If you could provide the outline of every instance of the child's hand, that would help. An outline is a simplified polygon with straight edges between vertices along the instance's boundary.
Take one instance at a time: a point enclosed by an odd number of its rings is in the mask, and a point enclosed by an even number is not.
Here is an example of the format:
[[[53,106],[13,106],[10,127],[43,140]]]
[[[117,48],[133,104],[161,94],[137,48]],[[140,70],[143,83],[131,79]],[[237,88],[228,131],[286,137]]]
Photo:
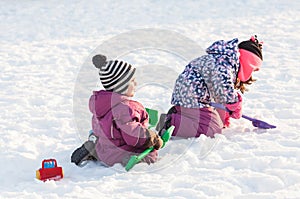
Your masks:
[[[163,141],[158,134],[154,131],[148,129],[149,136],[145,143],[145,147],[148,148],[152,146],[157,150],[161,148],[163,144]]]
[[[226,108],[230,110],[231,111],[230,116],[231,117],[237,119],[241,118],[242,114],[242,98],[240,94],[238,92],[238,102],[237,102],[233,104],[226,104]]]
[[[148,165],[157,161],[158,153],[158,151],[154,149],[154,150],[145,157],[142,161],[147,163]]]
[[[163,146],[163,141],[160,136],[157,135],[157,136],[156,140],[157,138],[156,143],[154,146],[154,149],[158,150],[159,149]]]

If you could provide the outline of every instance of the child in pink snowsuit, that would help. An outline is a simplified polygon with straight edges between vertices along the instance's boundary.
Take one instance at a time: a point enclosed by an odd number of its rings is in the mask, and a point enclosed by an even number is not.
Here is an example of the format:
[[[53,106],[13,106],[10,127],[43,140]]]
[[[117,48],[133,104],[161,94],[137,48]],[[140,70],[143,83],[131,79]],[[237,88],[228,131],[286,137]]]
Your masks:
[[[222,129],[229,126],[230,122],[230,117],[238,119],[242,116],[242,98],[238,91],[244,92],[246,90],[245,85],[250,84],[254,81],[252,78],[252,71],[258,71],[263,61],[261,43],[253,35],[250,40],[244,41],[238,44],[238,39],[227,41],[222,40],[214,42],[206,51],[207,54],[193,60],[186,66],[184,70],[177,78],[173,91],[171,104],[175,105],[168,111],[163,130],[172,125],[176,126],[172,136],[185,137],[183,138],[194,137],[198,137],[202,134],[212,137],[217,133],[221,133]],[[224,111],[218,110],[210,106],[210,102],[220,103],[226,106],[232,112],[230,114]]]
[[[136,83],[134,76],[136,69],[126,62],[115,60],[106,61],[106,57],[102,55],[97,55],[93,57],[93,63],[99,70],[99,74],[101,82],[105,90],[94,91],[89,101],[89,108],[92,114],[92,127],[93,133],[85,143],[73,153],[71,159],[76,165],[80,165],[84,161],[90,159],[96,159],[108,166],[112,166],[116,163],[120,163],[124,166],[128,161],[131,155],[143,152],[147,148],[154,146],[154,150],[147,156],[143,159],[149,164],[155,162],[158,154],[157,149],[161,148],[163,142],[159,136],[153,131],[147,129],[148,125],[148,114],[143,106],[139,102],[129,99],[134,96]]]

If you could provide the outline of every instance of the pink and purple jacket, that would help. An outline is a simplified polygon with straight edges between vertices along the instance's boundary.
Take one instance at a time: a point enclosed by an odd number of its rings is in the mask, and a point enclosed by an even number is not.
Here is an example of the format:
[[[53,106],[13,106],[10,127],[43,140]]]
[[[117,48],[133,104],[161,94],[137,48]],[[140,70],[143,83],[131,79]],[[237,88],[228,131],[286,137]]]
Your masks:
[[[126,164],[130,156],[134,153],[142,153],[146,148],[144,147],[147,137],[148,114],[143,106],[139,102],[131,100],[126,96],[116,93],[102,90],[100,91],[94,91],[92,96],[90,97],[89,108],[93,115],[92,118],[92,128],[95,134],[98,138],[96,145],[96,150],[99,160],[109,166],[111,166],[117,163]],[[156,159],[157,151],[154,151],[148,155],[150,157]]]

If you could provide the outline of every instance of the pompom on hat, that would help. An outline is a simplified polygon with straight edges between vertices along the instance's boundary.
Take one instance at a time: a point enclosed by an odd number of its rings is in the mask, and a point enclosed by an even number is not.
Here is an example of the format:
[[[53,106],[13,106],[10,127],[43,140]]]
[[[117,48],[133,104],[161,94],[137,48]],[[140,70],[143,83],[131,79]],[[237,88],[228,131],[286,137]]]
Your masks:
[[[262,42],[257,41],[257,36],[255,35],[250,38],[250,40],[245,41],[241,42],[238,46],[240,55],[239,59],[240,61],[240,66],[238,74],[238,78],[243,82],[247,81],[251,76],[253,71],[255,71],[259,70],[263,60],[262,51]]]
[[[136,70],[132,65],[120,60],[109,60],[108,62],[106,56],[98,54],[98,55],[93,56],[92,61],[95,67],[99,69],[99,72],[100,80],[105,90],[110,91],[116,92],[122,94],[127,91],[128,87],[130,81],[134,75]]]

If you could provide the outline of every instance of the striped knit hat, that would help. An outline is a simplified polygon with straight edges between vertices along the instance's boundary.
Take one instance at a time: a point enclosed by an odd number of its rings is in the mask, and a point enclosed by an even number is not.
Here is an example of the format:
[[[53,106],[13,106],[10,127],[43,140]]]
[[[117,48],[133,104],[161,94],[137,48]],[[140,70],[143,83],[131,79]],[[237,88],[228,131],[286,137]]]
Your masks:
[[[136,69],[131,65],[125,62],[117,60],[112,60],[108,61],[106,60],[106,56],[102,55],[98,54],[100,55],[95,55],[92,59],[93,65],[94,63],[95,67],[99,69],[99,72],[100,80],[105,90],[110,91],[116,92],[122,94],[126,92],[129,84],[129,82],[132,78],[134,74]]]

